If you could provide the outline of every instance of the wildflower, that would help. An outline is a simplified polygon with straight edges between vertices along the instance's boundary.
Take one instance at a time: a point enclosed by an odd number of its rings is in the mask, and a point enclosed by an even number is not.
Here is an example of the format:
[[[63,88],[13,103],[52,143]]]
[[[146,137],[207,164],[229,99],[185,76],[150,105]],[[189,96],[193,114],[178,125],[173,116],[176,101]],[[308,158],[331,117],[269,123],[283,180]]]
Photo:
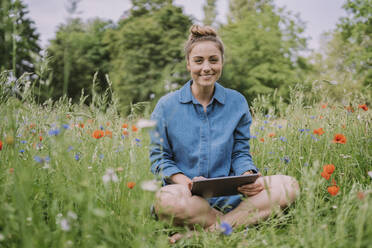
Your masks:
[[[122,126],[122,128],[128,128],[128,124],[124,123]]]
[[[286,164],[290,162],[290,160],[289,156],[284,156],[282,159]]]
[[[315,119],[315,116],[310,116],[311,119]]]
[[[333,143],[345,144],[346,142],[346,137],[342,134],[335,134],[334,138],[333,139]]]
[[[333,196],[337,195],[339,190],[339,187],[335,185],[328,187],[327,189],[330,195],[331,194]]]
[[[131,189],[135,186],[136,183],[134,182],[128,182],[127,185],[128,188]]]
[[[266,119],[264,122],[264,124],[268,124],[269,123]]]
[[[49,130],[48,134],[51,136],[57,136],[60,132],[60,130],[58,129],[53,129]]]
[[[156,192],[159,188],[160,187],[159,182],[154,179],[152,180],[150,180],[142,182],[141,185],[142,190],[154,192]]]
[[[101,160],[104,158],[104,154],[100,154],[99,157]]]
[[[327,107],[328,104],[327,103],[323,104],[321,106],[322,109],[328,108]]]
[[[262,126],[261,125],[260,130],[264,130],[264,127]]]
[[[155,126],[156,125],[156,121],[152,120],[140,119],[139,121],[138,119],[137,126],[139,128],[151,128]]]
[[[34,160],[39,163],[49,163],[50,161],[50,160],[49,156],[47,156],[44,158],[38,156],[34,156]]]
[[[260,141],[263,142],[264,142],[264,138],[260,138]]]
[[[26,140],[22,140],[21,142],[22,144],[26,144],[28,142]]]
[[[271,137],[275,137],[275,133],[269,133],[268,136]]]
[[[129,134],[127,130],[124,130],[123,133],[124,136],[127,136]]]
[[[319,118],[319,119],[323,119],[324,117],[320,115]]]
[[[134,125],[132,125],[132,131],[134,132],[138,131],[138,128]]]
[[[119,167],[115,170],[118,172],[121,172],[125,170],[121,167]]]
[[[112,138],[112,132],[108,130],[105,131],[105,136],[110,137],[108,138]]]
[[[9,171],[10,175],[11,174],[14,172],[14,168],[10,168]]]
[[[89,119],[86,121],[90,124],[91,124],[95,121],[93,119]]]
[[[67,114],[66,113],[66,118],[71,119],[71,115]]]
[[[368,175],[372,178],[372,171],[368,171]]]
[[[360,108],[364,110],[365,111],[369,110],[368,109],[367,105],[365,104],[361,105],[358,105],[358,108]]]
[[[5,240],[5,236],[1,233],[0,234],[0,241],[1,241]]]
[[[74,149],[72,146],[69,146],[67,150],[69,152]]]
[[[319,136],[323,134],[324,134],[324,132],[323,128],[317,128],[319,129],[314,129],[313,133],[319,135]]]
[[[280,125],[276,126],[280,129],[282,128],[282,125]]]
[[[98,139],[104,137],[104,133],[105,135],[104,131],[100,130],[95,130],[93,133],[92,137],[96,139]]]
[[[321,176],[327,180],[329,180],[331,176],[331,174],[329,174],[325,171],[324,170],[321,174]]]
[[[105,175],[102,177],[103,181],[105,184],[110,182],[110,181],[114,182],[118,182],[118,178],[114,170],[110,168],[109,167],[106,171]]]
[[[343,123],[341,127],[344,129],[346,128],[346,125],[344,124]]]
[[[62,124],[62,127],[65,129],[69,129],[69,125],[67,124]]]
[[[233,230],[230,224],[226,222],[221,222],[220,226],[221,232],[222,234],[227,235],[231,235],[231,234]]]
[[[318,141],[318,139],[314,136],[311,134],[311,138],[316,141]]]
[[[79,123],[79,127],[82,128],[84,128],[84,123]]]
[[[357,196],[359,200],[363,200],[365,197],[365,196],[364,192],[359,191],[357,194]]]
[[[110,122],[106,122],[106,126],[110,127],[108,126],[110,126]]]
[[[2,150],[3,146],[3,144],[1,140],[0,141],[0,152]]]
[[[69,223],[67,219],[65,218],[64,218],[60,220],[60,226],[63,231],[69,231],[71,228]]]
[[[71,219],[76,220],[77,218],[77,214],[72,211],[68,211],[67,216]]]
[[[101,124],[100,126],[100,130],[105,130],[103,126]]]
[[[22,149],[18,152],[23,153],[26,151]]]
[[[43,137],[41,136],[39,136],[39,141],[42,141],[43,139]]]
[[[256,139],[258,137],[254,135],[251,136],[252,139]]]
[[[81,154],[77,153],[75,155],[75,160],[78,161],[80,160],[80,155]]]
[[[329,174],[332,174],[334,172],[335,168],[336,167],[332,164],[326,164],[328,165],[324,165],[323,170],[325,172]]]
[[[287,141],[286,137],[281,136],[280,139],[281,141],[286,142],[287,142]]]
[[[354,112],[354,108],[351,106],[345,106],[345,109],[349,112]]]

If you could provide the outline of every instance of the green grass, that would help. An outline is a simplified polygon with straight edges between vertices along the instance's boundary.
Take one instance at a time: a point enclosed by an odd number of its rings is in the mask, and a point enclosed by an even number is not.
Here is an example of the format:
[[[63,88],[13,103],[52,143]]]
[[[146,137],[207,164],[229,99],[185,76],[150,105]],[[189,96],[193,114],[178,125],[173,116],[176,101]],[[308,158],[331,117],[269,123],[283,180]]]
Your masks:
[[[131,131],[131,126],[136,123],[136,116],[125,118],[118,115],[112,106],[104,113],[93,107],[88,108],[81,105],[73,105],[65,101],[37,105],[29,101],[21,101],[9,96],[0,105],[0,140],[4,143],[0,155],[0,247],[169,247],[167,235],[177,230],[182,231],[150,217],[149,209],[155,193],[141,189],[141,183],[154,178],[149,169],[150,165],[148,157],[149,138],[146,130]],[[264,175],[285,174],[295,177],[301,185],[301,195],[297,202],[282,215],[273,217],[257,225],[244,228],[236,228],[231,236],[202,232],[199,236],[177,242],[176,247],[372,247],[372,199],[371,179],[367,173],[372,170],[372,153],[371,110],[365,111],[356,107],[359,102],[354,103],[355,113],[348,112],[342,104],[331,103],[324,109],[318,104],[305,106],[300,102],[294,102],[280,109],[281,116],[267,116],[260,111],[262,102],[253,103],[254,118],[251,133],[254,137],[251,141],[251,150],[255,163]],[[111,138],[94,139],[91,133],[101,127],[114,133]],[[326,164],[334,164],[336,169],[329,181],[321,177],[322,167]],[[105,184],[102,179],[108,168],[114,169],[119,181]],[[332,196],[326,191],[333,178],[341,189],[336,196]],[[336,144],[331,141],[336,133],[343,133],[347,139],[346,144]],[[129,123],[128,136],[122,137],[122,123]],[[322,136],[313,135],[313,130],[322,127],[325,132]],[[35,156],[42,158],[50,157],[48,163],[35,161]],[[128,181],[137,183],[132,190],[127,187]],[[49,130],[60,130],[59,135],[49,135]],[[358,192],[363,192],[364,198],[358,199]],[[268,133],[275,133],[275,137],[269,137]],[[67,124],[70,128],[64,129],[63,124]],[[84,122],[84,128],[78,126]]]

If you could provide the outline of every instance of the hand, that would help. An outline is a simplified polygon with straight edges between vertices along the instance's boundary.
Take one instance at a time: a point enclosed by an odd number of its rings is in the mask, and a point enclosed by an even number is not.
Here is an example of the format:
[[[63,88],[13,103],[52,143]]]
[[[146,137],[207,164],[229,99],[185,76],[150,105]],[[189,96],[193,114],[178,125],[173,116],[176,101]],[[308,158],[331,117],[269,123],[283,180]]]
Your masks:
[[[192,182],[188,182],[189,189],[191,190],[192,188],[193,182],[195,181],[207,179],[205,177],[201,176],[196,176],[198,177],[194,177],[191,181]]]
[[[241,185],[243,186],[238,187],[238,191],[245,195],[246,197],[250,197],[255,195],[261,192],[264,188],[260,183],[256,181],[257,182],[255,182],[251,184]],[[251,171],[246,171],[248,172],[243,173],[243,175],[251,174],[255,174]],[[262,176],[262,174],[260,173],[257,174],[260,176]]]

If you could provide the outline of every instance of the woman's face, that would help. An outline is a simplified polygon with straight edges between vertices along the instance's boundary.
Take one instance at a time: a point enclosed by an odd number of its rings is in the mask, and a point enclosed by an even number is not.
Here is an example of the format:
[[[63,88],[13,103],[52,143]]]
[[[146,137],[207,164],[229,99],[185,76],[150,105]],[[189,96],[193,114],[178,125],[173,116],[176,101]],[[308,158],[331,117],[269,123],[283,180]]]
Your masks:
[[[221,53],[217,46],[214,42],[210,41],[203,41],[195,44],[190,53],[189,58],[187,62],[187,68],[190,72],[193,82],[199,86],[211,86],[220,78],[222,70],[223,64]]]

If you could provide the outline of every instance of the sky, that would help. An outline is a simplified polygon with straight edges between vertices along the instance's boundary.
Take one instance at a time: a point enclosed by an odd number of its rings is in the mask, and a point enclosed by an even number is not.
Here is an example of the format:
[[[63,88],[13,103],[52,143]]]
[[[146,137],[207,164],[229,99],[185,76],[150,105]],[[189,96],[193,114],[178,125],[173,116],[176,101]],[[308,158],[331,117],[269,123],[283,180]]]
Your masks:
[[[345,0],[274,0],[277,6],[282,7],[286,6],[286,10],[290,11],[294,14],[299,14],[301,19],[306,23],[304,36],[310,38],[307,46],[311,49],[319,49],[320,37],[323,32],[331,30],[335,28],[339,18],[346,15],[346,12],[341,8]],[[41,45],[45,48],[50,39],[54,38],[58,25],[65,22],[68,16],[66,9],[67,0],[24,0],[24,3],[28,5],[29,16],[35,23],[37,30],[41,37]],[[77,15],[84,20],[95,17],[117,21],[125,10],[129,9],[131,5],[129,0],[81,0],[78,9],[81,13]],[[205,0],[174,0],[175,5],[183,7],[185,14],[193,16],[197,21],[201,22],[203,18],[203,12],[202,8]],[[228,0],[217,0],[217,20],[223,24],[226,20],[226,14],[228,11]]]

